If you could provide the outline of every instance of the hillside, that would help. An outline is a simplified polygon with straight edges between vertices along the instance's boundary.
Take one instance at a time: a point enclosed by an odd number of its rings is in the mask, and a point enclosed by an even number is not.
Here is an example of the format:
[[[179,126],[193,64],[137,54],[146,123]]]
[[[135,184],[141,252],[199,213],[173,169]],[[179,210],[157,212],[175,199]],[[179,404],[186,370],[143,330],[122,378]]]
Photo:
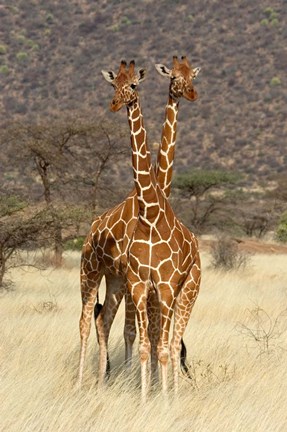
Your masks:
[[[240,171],[256,181],[268,180],[277,172],[283,172],[286,168],[287,157],[286,148],[287,86],[286,79],[287,57],[287,6],[285,0],[239,0],[204,0],[197,2],[163,0],[155,2],[149,1],[88,1],[16,0],[0,6],[0,118],[2,122],[16,118],[30,117],[34,122],[39,115],[58,116],[62,111],[91,109],[96,117],[103,114],[111,120],[116,118],[126,123],[125,113],[113,114],[107,110],[113,92],[104,82],[100,73],[101,69],[117,69],[121,58],[135,59],[137,66],[148,68],[148,77],[140,90],[146,125],[151,145],[159,141],[168,85],[156,72],[153,64],[159,62],[171,66],[172,55],[187,55],[194,65],[202,68],[196,87],[200,98],[193,106],[182,100],[180,111],[176,169],[187,167],[221,168]]]

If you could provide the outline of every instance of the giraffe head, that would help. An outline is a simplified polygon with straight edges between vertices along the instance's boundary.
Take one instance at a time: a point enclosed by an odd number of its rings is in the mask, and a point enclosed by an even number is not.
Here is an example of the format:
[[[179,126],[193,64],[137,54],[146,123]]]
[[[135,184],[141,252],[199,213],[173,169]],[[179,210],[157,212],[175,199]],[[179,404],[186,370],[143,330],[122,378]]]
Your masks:
[[[118,74],[116,74],[112,71],[102,71],[104,78],[110,83],[111,83],[115,90],[115,93],[110,106],[111,111],[115,112],[121,109],[123,105],[128,105],[134,102],[138,97],[136,89],[138,84],[145,79],[146,73],[146,69],[139,69],[138,73],[135,70],[135,62],[132,60],[129,65],[129,68],[127,68],[127,62],[122,60],[120,66]]]
[[[193,81],[197,76],[200,70],[199,66],[198,68],[193,68],[185,56],[181,57],[182,63],[178,60],[177,56],[173,56],[173,69],[168,69],[164,64],[156,64],[155,66],[158,72],[162,75],[171,78],[170,89],[170,96],[176,100],[182,97],[190,101],[195,101],[198,96],[196,91],[193,86]]]

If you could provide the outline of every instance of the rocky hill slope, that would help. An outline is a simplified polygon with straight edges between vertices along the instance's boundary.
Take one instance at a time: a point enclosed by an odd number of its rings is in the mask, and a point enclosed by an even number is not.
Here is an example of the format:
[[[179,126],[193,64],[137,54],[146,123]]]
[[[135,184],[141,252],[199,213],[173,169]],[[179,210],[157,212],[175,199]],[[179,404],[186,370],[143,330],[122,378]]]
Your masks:
[[[170,67],[173,55],[187,55],[195,66],[201,66],[202,70],[196,85],[200,98],[194,105],[182,100],[180,110],[176,169],[181,170],[188,167],[221,168],[239,171],[250,176],[255,181],[271,179],[274,173],[286,171],[287,156],[286,147],[287,89],[286,73],[287,65],[287,4],[285,0],[202,0],[198,2],[175,0],[142,1],[128,0],[119,1],[93,0],[14,0],[0,6],[0,118],[2,122],[16,118],[30,117],[34,122],[38,115],[56,116],[65,111],[91,109],[96,117],[103,114],[111,120],[116,117],[126,123],[125,113],[113,114],[107,110],[113,92],[103,80],[100,71],[109,68],[117,70],[120,59],[135,60],[137,66],[148,68],[148,78],[140,89],[143,109],[150,142],[154,148],[160,139],[168,82],[158,75],[153,65],[160,62]]]

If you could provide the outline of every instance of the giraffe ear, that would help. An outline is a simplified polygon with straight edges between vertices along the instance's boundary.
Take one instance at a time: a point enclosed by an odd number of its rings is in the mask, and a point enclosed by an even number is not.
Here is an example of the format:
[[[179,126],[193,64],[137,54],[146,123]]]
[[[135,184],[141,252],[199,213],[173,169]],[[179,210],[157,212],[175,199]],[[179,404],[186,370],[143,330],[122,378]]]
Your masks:
[[[169,78],[171,75],[171,70],[166,67],[165,65],[161,64],[155,64],[155,67],[158,73],[161,75]]]
[[[193,79],[195,79],[198,75],[201,69],[200,67],[196,67],[198,68],[194,68],[193,71]]]
[[[116,74],[112,71],[106,71],[102,70],[101,72],[103,76],[107,82],[111,83],[115,80],[116,76]]]
[[[139,82],[141,82],[145,80],[146,76],[146,69],[139,69],[138,74],[138,78]]]

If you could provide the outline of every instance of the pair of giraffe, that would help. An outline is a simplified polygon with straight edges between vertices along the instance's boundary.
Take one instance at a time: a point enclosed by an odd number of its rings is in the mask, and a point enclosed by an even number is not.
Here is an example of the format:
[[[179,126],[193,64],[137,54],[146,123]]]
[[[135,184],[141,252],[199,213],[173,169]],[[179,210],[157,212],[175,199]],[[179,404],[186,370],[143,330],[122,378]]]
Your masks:
[[[159,73],[170,78],[168,103],[166,109],[162,137],[155,170],[152,165],[136,86],[145,78],[145,70],[141,68],[137,74],[133,60],[127,69],[126,61],[121,62],[118,74],[103,71],[104,78],[114,86],[116,92],[110,106],[112,111],[117,111],[126,104],[131,135],[132,160],[135,188],[123,202],[96,219],[93,223],[83,247],[81,263],[81,278],[82,312],[80,320],[81,351],[80,356],[79,381],[81,385],[88,337],[90,332],[91,322],[95,302],[102,276],[106,276],[106,296],[104,305],[96,321],[99,345],[99,386],[104,382],[107,365],[107,346],[110,329],[118,307],[125,293],[126,307],[125,330],[126,362],[130,364],[133,344],[136,334],[135,313],[138,317],[142,399],[146,399],[148,387],[147,363],[151,353],[152,369],[156,369],[159,360],[161,367],[163,392],[167,391],[167,367],[169,352],[169,332],[172,315],[174,311],[174,329],[170,347],[173,370],[174,388],[177,392],[180,342],[199,290],[200,280],[200,261],[197,241],[195,237],[176,217],[168,201],[171,185],[172,167],[174,155],[179,100],[182,96],[191,101],[196,100],[197,96],[192,80],[198,75],[199,68],[193,69],[185,56],[181,62],[174,56],[171,71],[163,65],[155,65]]]

